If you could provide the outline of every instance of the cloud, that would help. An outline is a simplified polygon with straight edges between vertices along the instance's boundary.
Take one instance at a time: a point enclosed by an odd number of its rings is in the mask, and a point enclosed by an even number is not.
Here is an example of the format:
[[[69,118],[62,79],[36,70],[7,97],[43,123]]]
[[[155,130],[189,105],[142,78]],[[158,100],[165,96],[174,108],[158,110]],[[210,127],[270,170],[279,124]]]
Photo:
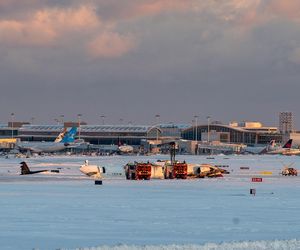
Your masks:
[[[51,45],[66,33],[74,31],[79,31],[85,29],[90,29],[99,28],[101,25],[100,21],[90,6],[82,6],[76,9],[59,9],[57,8],[40,10],[35,12],[32,17],[24,20],[0,20],[0,40],[2,44],[20,46],[36,46],[34,45],[45,46]]]
[[[300,39],[297,13],[298,5],[296,0],[168,0],[58,0],[0,0],[0,71],[2,78],[2,94],[0,99],[3,103],[7,102],[13,111],[32,116],[34,111],[47,118],[55,114],[57,109],[50,110],[57,87],[60,95],[55,102],[61,112],[73,114],[74,106],[69,111],[67,102],[78,96],[75,109],[94,118],[96,116],[90,108],[91,103],[100,107],[107,107],[105,111],[118,119],[125,114],[121,108],[124,95],[128,97],[130,107],[127,116],[138,121],[149,118],[155,109],[160,110],[162,117],[167,120],[181,118],[188,120],[197,112],[197,107],[206,104],[214,96],[221,101],[210,106],[208,112],[218,114],[220,119],[230,116],[235,117],[239,111],[243,117],[245,110],[256,115],[258,109],[261,117],[272,116],[273,110],[280,110],[288,104],[281,102],[280,95],[276,91],[284,84],[298,90],[300,47]],[[136,106],[131,101],[137,96],[141,100],[153,97],[152,105]],[[23,106],[14,104],[7,93],[16,94]],[[229,107],[225,116],[219,106],[220,102]],[[178,97],[174,109],[166,100]],[[289,107],[297,106],[297,91],[293,91],[294,101]],[[266,99],[271,102],[269,111],[262,104]],[[113,96],[115,100],[113,105],[106,105]],[[260,88],[268,89],[268,92],[256,92]],[[38,102],[35,95],[39,91]],[[279,100],[276,104],[271,100]]]
[[[178,0],[125,0],[121,1],[117,0],[112,0],[108,1],[102,0],[96,0],[92,1],[97,8],[99,15],[109,20],[131,19],[143,17],[156,15],[165,12],[180,12],[192,9],[191,8],[191,4],[197,1],[195,0],[184,0],[186,1]]]
[[[56,32],[52,28],[41,23],[36,20],[31,20],[27,23],[23,23],[18,21],[10,20],[0,21],[0,44],[8,46],[41,46],[50,45],[55,40],[57,36]]]
[[[19,13],[12,12],[8,17],[0,19],[0,45],[8,47],[14,46],[23,47],[45,46],[75,47],[82,50],[87,49],[89,56],[102,58],[122,56],[132,50],[137,44],[137,37],[142,37],[145,32],[151,32],[154,27],[151,23],[155,23],[154,16],[176,14],[176,17],[189,17],[191,21],[197,21],[205,19],[223,29],[215,29],[214,33],[239,33],[235,30],[242,30],[242,35],[250,33],[252,29],[259,26],[275,17],[283,16],[297,18],[300,5],[291,0],[282,1],[276,0],[265,1],[259,0],[209,0],[205,1],[197,0],[121,0],[91,0],[84,2],[77,0],[63,0],[55,4],[49,0],[38,1],[34,0],[24,0],[20,5],[18,0],[0,0],[0,6],[9,6]],[[199,33],[208,34],[210,25]],[[130,27],[138,27],[139,23],[143,23],[143,29],[133,29]],[[23,15],[19,14],[23,9]]]
[[[103,0],[94,0],[93,2],[97,8],[99,15],[107,19],[112,19],[116,20],[123,19],[134,19],[158,15],[164,13],[185,13],[208,14],[213,15],[221,20],[231,20],[246,14],[254,9],[261,4],[261,0],[217,0],[208,0],[204,1],[200,0],[184,0],[186,1],[178,0],[122,0],[124,1],[114,0],[107,1]]]
[[[23,1],[15,0],[0,0],[0,6],[2,7],[13,6],[19,4],[27,5],[28,4],[35,4],[39,1],[35,0],[21,0]]]
[[[284,17],[294,21],[300,21],[300,2],[296,0],[283,0],[285,1],[279,0],[271,0],[268,7],[269,12],[278,17]]]
[[[113,58],[121,56],[127,53],[134,48],[135,44],[134,39],[130,36],[126,36],[113,32],[103,32],[103,33],[99,35],[92,41],[88,44],[88,51],[92,58]]]
[[[296,64],[300,64],[300,48],[295,48],[292,52],[289,57],[289,61]]]
[[[0,20],[0,45],[8,47],[18,47],[22,48],[38,46],[42,47],[57,46],[65,47],[79,45],[83,50],[87,47],[88,55],[94,58],[99,58],[116,57],[124,55],[134,47],[135,43],[132,35],[122,35],[114,30],[115,24],[110,21],[103,22],[97,14],[94,5],[82,5],[78,7],[60,8],[45,8],[34,12],[32,16],[27,17],[27,19],[8,19]]]
[[[140,2],[136,4],[131,6],[131,7],[128,11],[129,16],[138,17],[142,16],[146,16],[158,14],[162,12],[175,12],[173,11],[179,12],[191,10],[192,4],[195,0],[188,0],[184,1],[180,0],[154,0],[150,1],[140,1]]]

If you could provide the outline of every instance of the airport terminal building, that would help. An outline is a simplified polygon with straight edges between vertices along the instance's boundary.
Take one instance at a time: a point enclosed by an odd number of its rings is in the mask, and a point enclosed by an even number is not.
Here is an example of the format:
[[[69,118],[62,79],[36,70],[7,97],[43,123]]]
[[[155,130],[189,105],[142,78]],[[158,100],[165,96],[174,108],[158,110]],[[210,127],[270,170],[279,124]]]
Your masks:
[[[191,126],[187,124],[163,124],[151,126],[143,125],[88,125],[82,122],[78,130],[76,138],[84,141],[97,148],[97,145],[118,145],[125,144],[135,146],[144,146],[148,143],[158,146],[158,144],[163,145],[170,141],[175,140],[186,144],[214,142],[228,144],[243,144],[252,146],[257,145],[267,145],[272,139],[281,144],[285,140],[284,135],[280,133],[276,127],[264,127],[260,122],[254,122],[232,123],[228,125],[214,122],[210,124]],[[3,124],[0,127],[0,138],[5,139],[14,137],[22,141],[53,141],[64,128],[69,128],[74,126],[78,127],[78,122],[65,122],[64,124],[50,125],[36,125],[25,123]],[[194,150],[186,150],[189,152]]]
[[[77,137],[79,139],[83,139],[85,142],[96,145],[116,145],[120,144],[135,145],[141,145],[141,140],[147,139],[154,140],[156,138],[161,136],[161,131],[159,128],[151,126],[135,125],[82,125],[78,128]],[[23,141],[54,141],[58,134],[64,129],[65,125],[25,125],[20,127],[18,131],[18,137]]]
[[[207,141],[211,142],[232,143],[236,144],[255,145],[264,145],[268,144],[271,140],[275,140],[278,143],[282,143],[282,134],[279,133],[276,127],[263,127],[261,123],[255,122],[245,122],[241,123],[232,123],[228,125],[217,123],[208,124],[190,127],[182,132],[182,138],[188,140],[202,141],[207,142]]]

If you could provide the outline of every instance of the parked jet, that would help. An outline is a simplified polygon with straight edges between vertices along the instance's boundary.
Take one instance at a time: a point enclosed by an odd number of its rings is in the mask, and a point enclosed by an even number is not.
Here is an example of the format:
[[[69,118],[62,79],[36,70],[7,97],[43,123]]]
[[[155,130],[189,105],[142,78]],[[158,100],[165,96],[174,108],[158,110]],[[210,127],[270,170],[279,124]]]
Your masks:
[[[89,165],[88,159],[87,161],[86,159],[84,165],[81,165],[80,169],[79,169],[80,171],[88,176],[100,179],[102,176],[101,174],[106,172],[105,167],[101,167],[96,165]]]
[[[275,141],[276,140],[271,140],[269,144],[265,147],[247,147],[244,152],[246,153],[257,154],[268,154],[273,155],[277,154],[288,155],[296,155],[300,154],[300,150],[298,149],[292,149],[292,139],[289,139],[282,147],[280,146],[276,146]]]
[[[21,162],[20,165],[21,163],[20,169],[21,167],[21,175],[26,175],[39,173],[46,172],[59,173],[59,170],[41,170],[31,171],[28,166],[26,162]]]
[[[292,152],[294,152],[300,154],[300,150],[296,149],[292,149],[292,141],[294,140],[290,139],[283,145],[285,146],[279,147],[275,147],[270,150],[268,150],[265,152],[264,153],[273,155],[276,154],[284,154],[282,155],[288,154]]]
[[[264,154],[268,152],[269,151],[273,150],[275,146],[275,140],[271,140],[267,146],[261,147],[252,147],[248,146],[244,149],[242,153],[257,154]]]
[[[60,151],[72,146],[73,148],[75,145],[75,136],[77,132],[77,128],[76,127],[72,127],[69,132],[63,132],[58,136],[54,142],[24,142],[17,144],[17,146],[20,150],[24,150],[29,151],[36,153],[49,152],[53,152]],[[60,141],[59,137],[62,137],[63,133],[63,137]]]
[[[126,153],[124,154],[132,153],[134,149],[132,146],[128,145],[122,145],[118,147],[120,153]]]
[[[58,136],[55,140],[54,142],[61,142],[67,132],[67,128],[64,128],[63,130]]]
[[[290,141],[290,147],[281,152],[282,155],[292,156],[293,155],[300,155],[300,149],[298,148],[293,148],[291,147],[292,145],[292,139],[290,139],[291,143]]]

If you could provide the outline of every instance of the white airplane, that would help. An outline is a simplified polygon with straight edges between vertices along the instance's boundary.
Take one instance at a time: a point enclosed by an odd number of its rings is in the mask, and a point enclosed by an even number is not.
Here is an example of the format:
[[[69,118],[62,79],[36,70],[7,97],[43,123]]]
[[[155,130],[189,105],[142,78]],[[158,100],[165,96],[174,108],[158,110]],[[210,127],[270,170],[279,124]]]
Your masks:
[[[290,148],[290,149],[286,151],[281,153],[283,155],[289,156],[296,155],[300,155],[300,149],[292,148]]]
[[[285,155],[293,155],[300,154],[300,150],[298,149],[294,149],[292,148],[292,144],[293,140],[291,139],[290,139],[283,145],[285,146],[279,147],[274,147],[273,149],[265,151],[264,153],[272,155],[278,154]]]
[[[243,153],[258,154],[264,154],[268,152],[269,151],[270,151],[274,150],[275,146],[275,140],[271,140],[269,144],[267,146],[261,147],[251,147],[249,146],[244,149]]]
[[[67,128],[64,128],[63,130],[58,136],[55,140],[54,142],[57,142],[55,143],[60,142],[61,142],[67,132]]]
[[[285,146],[278,146],[275,144],[275,140],[271,140],[269,144],[265,147],[247,147],[244,152],[248,153],[257,154],[265,154],[274,155],[278,154],[285,155],[298,155],[300,154],[300,150],[291,148],[292,146],[292,139],[290,139],[283,145]]]
[[[132,153],[134,149],[132,146],[128,145],[122,145],[118,147],[118,148],[121,153],[126,153],[124,154],[131,153]]]
[[[267,154],[279,154],[289,156],[296,155],[300,155],[300,149],[294,148],[292,148],[292,141],[294,140],[290,139],[282,148],[277,149],[273,151],[268,152]]]
[[[101,167],[97,165],[89,165],[88,159],[87,161],[86,159],[84,164],[80,166],[79,170],[83,173],[90,177],[92,177],[98,179],[102,178],[102,173],[103,175],[106,171],[105,167]]]
[[[75,138],[74,138],[77,132],[77,128],[76,127],[72,127],[68,132],[64,129],[58,136],[55,141],[51,142],[23,142],[19,143],[16,145],[19,150],[28,151],[36,153],[49,152],[54,152],[63,150],[69,147],[74,146]]]

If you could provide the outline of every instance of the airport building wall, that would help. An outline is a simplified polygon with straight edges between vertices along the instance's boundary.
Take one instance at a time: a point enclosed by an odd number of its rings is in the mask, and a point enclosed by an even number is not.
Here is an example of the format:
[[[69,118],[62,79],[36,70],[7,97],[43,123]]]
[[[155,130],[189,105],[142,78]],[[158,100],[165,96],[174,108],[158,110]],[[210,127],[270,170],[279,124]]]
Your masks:
[[[77,137],[78,139],[82,139],[86,142],[96,145],[100,145],[102,144],[106,145],[117,144],[140,145],[142,139],[154,139],[161,136],[161,131],[159,128],[148,126],[142,126],[132,125],[128,126],[122,125],[83,125],[78,128]],[[63,125],[25,125],[20,128],[18,137],[23,141],[54,141],[58,134],[63,131],[64,127]]]
[[[289,140],[289,139],[293,139],[293,141],[292,146],[295,147],[300,147],[300,132],[293,132],[291,133],[287,133],[283,135],[283,141],[285,142]]]
[[[208,125],[200,125],[196,127],[194,126],[187,129],[182,132],[182,138],[188,140],[207,141],[207,135],[209,129],[209,133],[215,134],[214,138],[216,138],[218,134],[221,139],[223,135],[227,134],[229,138],[225,140],[229,143],[241,144],[252,145],[264,145],[268,144],[271,140],[275,140],[278,143],[282,143],[282,134],[274,132],[270,132],[255,130],[255,131],[237,127],[232,127],[227,125],[215,124],[210,124],[208,130]],[[202,134],[204,136],[202,139]],[[196,137],[197,134],[197,139]]]
[[[181,138],[185,140],[196,141],[207,141],[208,137],[208,125],[200,125],[196,127],[195,126],[183,129],[183,127],[165,125],[161,127],[149,126],[127,125],[81,125],[79,130],[80,132],[80,139],[83,139],[87,142],[96,145],[126,144],[131,145],[141,145],[141,140],[156,140],[157,138],[162,139],[168,139],[172,140]],[[212,124],[209,126],[210,136],[210,141],[218,141],[226,143],[231,143],[251,145],[267,145],[271,140],[275,140],[277,143],[281,143],[286,140],[283,135],[272,130],[267,131],[264,127],[261,131],[259,130],[246,129],[242,128],[219,124]],[[24,141],[53,141],[64,128],[64,124],[54,125],[32,125],[24,124],[18,128],[13,128],[13,137],[17,137]],[[12,138],[12,128],[7,125],[9,124],[0,124],[0,138]],[[79,138],[79,133],[77,133],[77,138]],[[72,125],[78,124],[77,122]]]
[[[288,133],[292,133],[294,129],[294,117],[292,112],[280,112],[279,115],[279,128],[280,132],[284,134]]]
[[[8,126],[11,124],[0,124],[0,139],[11,138],[17,136],[18,136],[18,127],[16,127]]]

